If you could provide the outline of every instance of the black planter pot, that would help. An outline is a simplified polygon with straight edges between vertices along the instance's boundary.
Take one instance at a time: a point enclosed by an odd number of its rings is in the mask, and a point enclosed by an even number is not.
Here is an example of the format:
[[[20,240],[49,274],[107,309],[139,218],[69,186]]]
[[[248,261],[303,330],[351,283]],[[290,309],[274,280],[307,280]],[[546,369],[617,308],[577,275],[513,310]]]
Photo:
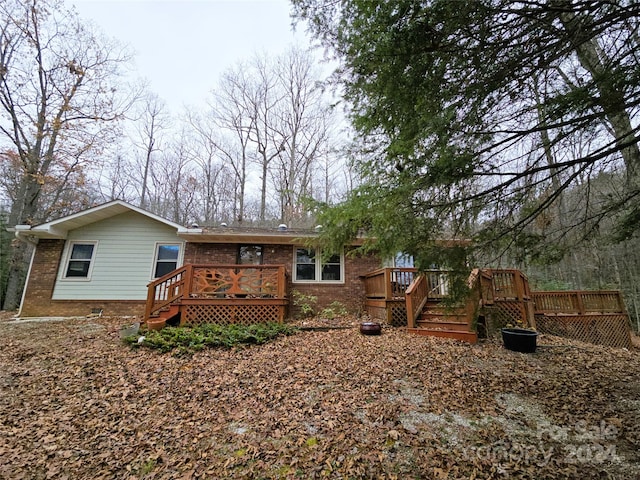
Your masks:
[[[508,349],[514,351],[525,353],[532,353],[536,351],[538,333],[534,331],[518,328],[504,328],[501,330],[504,346]]]
[[[381,333],[381,325],[380,323],[372,322],[363,322],[360,326],[360,333],[364,335],[380,335]]]

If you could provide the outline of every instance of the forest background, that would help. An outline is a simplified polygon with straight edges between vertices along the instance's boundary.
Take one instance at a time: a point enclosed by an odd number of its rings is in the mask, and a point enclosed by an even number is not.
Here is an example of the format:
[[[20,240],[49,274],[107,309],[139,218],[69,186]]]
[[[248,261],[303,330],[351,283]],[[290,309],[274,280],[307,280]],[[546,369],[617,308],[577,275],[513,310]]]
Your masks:
[[[359,20],[367,16],[378,31],[397,32],[404,43],[411,34],[398,25],[424,25],[425,13],[443,16],[441,26],[452,27],[451,10],[439,11],[446,3],[432,2],[432,11],[419,5],[422,2],[397,2],[393,11],[370,12],[370,2],[346,2],[353,9],[336,12],[326,8],[331,2],[293,1],[295,18],[307,22],[325,47],[324,55],[337,69],[330,77],[319,67],[320,52],[291,48],[279,55],[257,54],[240,60],[212,82],[211,94],[201,103],[176,114],[143,83],[131,83],[125,73],[133,57],[127,47],[96,29],[59,0],[6,1],[0,8],[0,300],[5,310],[17,308],[31,248],[5,230],[20,223],[34,225],[118,198],[178,223],[312,226],[319,221],[341,227],[344,233],[369,226],[388,251],[432,250],[423,239],[446,235],[474,238],[481,247],[470,253],[479,266],[519,267],[528,274],[536,289],[622,289],[635,327],[640,327],[640,252],[634,213],[637,209],[637,190],[627,191],[628,166],[622,155],[621,138],[606,121],[607,112],[599,103],[585,101],[606,89],[582,64],[576,49],[564,51],[563,63],[538,63],[526,78],[534,79],[505,93],[511,104],[527,106],[519,111],[518,129],[511,110],[488,150],[486,138],[454,121],[456,114],[448,90],[442,89],[439,107],[451,115],[447,121],[439,113],[430,116],[483,149],[483,161],[500,158],[492,174],[519,188],[501,191],[503,201],[469,204],[451,191],[471,191],[460,179],[498,191],[467,172],[477,157],[468,155],[467,145],[456,140],[455,159],[475,159],[451,161],[451,143],[441,150],[423,148],[429,141],[412,136],[423,150],[404,149],[409,142],[407,132],[421,127],[396,118],[395,127],[404,133],[398,138],[377,116],[384,105],[357,82],[406,67],[406,62],[390,62],[388,71],[367,68],[382,63],[352,39],[372,34]],[[609,68],[623,86],[623,107],[631,125],[626,142],[637,145],[638,5],[623,3],[618,10],[587,11],[570,3],[539,2],[556,17],[551,24],[563,23],[562,11],[600,20],[608,14],[606,26],[587,38],[625,67],[623,73]],[[456,12],[457,18],[504,15],[503,41],[517,2],[490,2],[491,12]],[[445,180],[445,183],[414,185],[407,196],[407,177]],[[338,27],[336,37],[328,36],[330,21],[350,23],[352,38]],[[508,180],[513,169],[521,172],[546,165],[534,175]],[[372,206],[395,221],[395,225],[371,217]],[[571,119],[581,118],[580,127],[558,112],[570,104]],[[383,35],[369,42],[373,48],[389,47]],[[431,114],[435,106],[413,99],[410,102]],[[409,214],[412,224],[407,234],[398,230]],[[469,102],[465,115],[469,118],[480,112]],[[408,112],[386,111],[389,121]],[[409,85],[391,85],[401,95]],[[432,124],[423,123],[423,130],[435,133]],[[354,63],[354,58],[368,59],[369,65]],[[399,197],[414,199],[410,209]],[[598,161],[574,161],[599,155]],[[439,192],[437,197],[424,194],[425,190]]]

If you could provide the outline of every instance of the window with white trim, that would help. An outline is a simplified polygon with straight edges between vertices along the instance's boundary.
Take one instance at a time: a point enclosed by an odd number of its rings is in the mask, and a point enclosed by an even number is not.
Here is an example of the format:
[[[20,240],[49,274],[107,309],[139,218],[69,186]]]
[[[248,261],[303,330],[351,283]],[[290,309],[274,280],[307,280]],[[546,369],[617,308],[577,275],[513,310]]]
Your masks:
[[[344,256],[337,254],[323,260],[321,253],[317,252],[313,249],[298,247],[295,252],[293,275],[294,275],[293,282],[343,282],[344,274]]]
[[[71,242],[69,245],[68,255],[63,278],[68,279],[90,279],[91,275],[93,261],[95,256],[97,242]]]
[[[157,278],[161,277],[177,268],[179,259],[181,244],[157,244],[154,265],[154,271],[153,278]]]

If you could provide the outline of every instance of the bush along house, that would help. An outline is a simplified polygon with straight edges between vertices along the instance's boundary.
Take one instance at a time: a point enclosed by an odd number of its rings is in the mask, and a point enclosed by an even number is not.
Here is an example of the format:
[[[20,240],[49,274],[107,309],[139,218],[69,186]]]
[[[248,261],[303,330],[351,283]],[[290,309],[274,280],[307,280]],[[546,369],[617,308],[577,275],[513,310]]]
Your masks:
[[[22,317],[55,316],[83,316],[98,313],[108,316],[140,316],[147,324],[252,323],[282,321],[299,313],[300,308],[293,300],[294,295],[317,297],[317,310],[338,302],[352,313],[364,313],[387,324],[407,327],[409,332],[475,342],[479,332],[509,323],[533,326],[549,325],[567,332],[581,331],[595,343],[626,346],[630,343],[628,317],[619,292],[531,292],[525,275],[515,269],[474,269],[469,277],[469,296],[454,306],[443,301],[448,295],[448,273],[445,269],[418,273],[415,268],[383,261],[377,254],[348,254],[362,244],[362,239],[357,239],[337,254],[328,256],[308,246],[317,234],[315,230],[295,230],[282,225],[274,228],[198,227],[185,227],[119,200],[115,200],[38,226],[18,225],[14,229],[16,237],[35,246],[18,315]]]

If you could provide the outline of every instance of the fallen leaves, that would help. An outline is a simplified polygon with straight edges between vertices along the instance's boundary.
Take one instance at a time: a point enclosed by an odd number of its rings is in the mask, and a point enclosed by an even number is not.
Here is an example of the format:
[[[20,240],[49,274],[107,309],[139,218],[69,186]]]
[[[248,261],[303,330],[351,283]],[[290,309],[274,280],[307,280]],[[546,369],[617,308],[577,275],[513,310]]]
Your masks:
[[[41,324],[0,322],[0,478],[232,478],[500,478],[585,478],[605,469],[617,478],[635,478],[639,475],[640,417],[640,353],[592,346],[546,337],[538,342],[549,345],[530,355],[506,351],[497,341],[475,346],[439,339],[411,336],[400,329],[384,329],[383,335],[374,337],[359,335],[357,328],[304,332],[267,344],[236,350],[207,349],[187,358],[128,348],[120,342],[118,319],[96,319]]]

